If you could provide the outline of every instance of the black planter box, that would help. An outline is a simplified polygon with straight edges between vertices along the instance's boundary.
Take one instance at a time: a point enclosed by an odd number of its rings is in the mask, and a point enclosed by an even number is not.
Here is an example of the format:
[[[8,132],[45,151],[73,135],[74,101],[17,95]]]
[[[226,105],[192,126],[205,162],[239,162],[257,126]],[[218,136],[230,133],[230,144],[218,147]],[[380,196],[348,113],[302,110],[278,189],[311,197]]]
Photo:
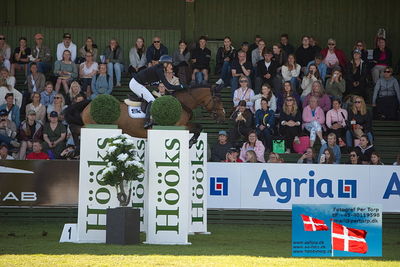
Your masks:
[[[107,209],[107,215],[106,238],[106,243],[109,244],[127,245],[139,243],[140,227],[140,210],[129,207],[117,207],[119,208]]]

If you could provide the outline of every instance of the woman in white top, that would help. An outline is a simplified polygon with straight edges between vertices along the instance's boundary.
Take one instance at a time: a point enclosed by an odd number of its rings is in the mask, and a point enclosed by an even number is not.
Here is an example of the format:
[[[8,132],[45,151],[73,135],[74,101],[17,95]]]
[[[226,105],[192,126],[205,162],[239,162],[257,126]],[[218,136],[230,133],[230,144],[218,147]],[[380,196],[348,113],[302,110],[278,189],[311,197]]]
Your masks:
[[[292,53],[288,56],[288,60],[286,64],[282,66],[282,72],[283,82],[289,81],[291,84],[293,89],[297,89],[299,84],[300,79],[299,76],[301,68],[301,66],[300,65],[296,63],[295,57]]]
[[[266,83],[262,85],[261,89],[261,93],[256,95],[250,99],[254,102],[254,107],[255,111],[261,109],[261,102],[262,98],[264,98],[268,100],[268,107],[275,112],[277,107],[277,101],[272,91],[272,87],[268,84]]]
[[[129,55],[130,65],[128,69],[129,73],[133,76],[133,74],[138,72],[141,70],[146,68],[146,49],[143,37],[138,37],[136,41],[135,46],[130,49]]]
[[[88,51],[87,53],[86,51],[86,58],[85,62],[81,63],[80,66],[79,70],[79,74],[82,80],[82,91],[86,93],[87,97],[90,97],[91,93],[91,84],[93,76],[97,75],[98,67],[98,63],[94,61],[94,57],[93,53]]]
[[[242,100],[246,101],[246,107],[250,109],[254,114],[255,110],[254,112],[253,102],[251,100],[254,96],[254,91],[250,88],[248,86],[249,82],[247,77],[243,75],[239,78],[239,81],[240,87],[234,91],[234,95],[233,99],[234,107],[237,108],[240,101]]]
[[[14,88],[15,88],[16,81],[15,77],[10,75],[10,73],[7,68],[2,68],[1,71],[1,79],[2,77],[5,81],[6,79],[6,83]]]
[[[301,87],[303,91],[301,95],[301,98],[302,102],[303,100],[311,91],[313,82],[317,81],[321,81],[322,83],[318,68],[317,67],[315,64],[311,64],[308,69],[308,74],[304,76],[301,85]]]
[[[65,126],[66,124],[66,122],[64,120],[64,116],[63,111],[69,106],[65,105],[65,101],[63,96],[61,93],[57,93],[54,98],[53,104],[50,104],[47,108],[47,115],[49,122],[50,120],[50,114],[52,111],[56,111],[58,114],[58,120],[61,121]]]
[[[43,125],[44,125],[46,116],[46,107],[42,104],[40,103],[41,99],[40,93],[36,92],[33,92],[31,97],[32,101],[30,104],[26,105],[26,113],[27,115],[30,110],[34,110],[36,113],[36,120],[40,121],[42,124]]]

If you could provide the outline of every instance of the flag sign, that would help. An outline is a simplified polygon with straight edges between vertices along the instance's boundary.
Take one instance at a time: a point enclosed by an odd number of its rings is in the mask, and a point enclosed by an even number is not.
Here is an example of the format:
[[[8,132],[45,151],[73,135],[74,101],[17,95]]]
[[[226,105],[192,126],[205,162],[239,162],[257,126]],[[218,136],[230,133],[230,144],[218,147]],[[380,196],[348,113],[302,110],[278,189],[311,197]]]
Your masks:
[[[361,204],[357,205],[341,204],[293,204],[292,209],[292,256],[299,257],[382,257],[382,206],[375,204]]]

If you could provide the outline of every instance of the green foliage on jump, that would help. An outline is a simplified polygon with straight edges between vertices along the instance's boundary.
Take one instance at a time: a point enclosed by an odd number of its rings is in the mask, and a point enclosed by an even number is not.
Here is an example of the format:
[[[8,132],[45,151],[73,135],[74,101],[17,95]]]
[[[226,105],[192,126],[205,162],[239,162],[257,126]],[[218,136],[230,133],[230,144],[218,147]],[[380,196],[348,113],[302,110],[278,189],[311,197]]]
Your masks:
[[[151,114],[154,120],[157,125],[165,126],[169,126],[174,125],[179,121],[181,115],[182,109],[181,103],[174,97],[167,95],[168,96],[163,96],[156,99],[152,105],[151,110]]]
[[[118,119],[120,115],[120,108],[119,101],[113,96],[104,94],[102,95],[98,95],[91,103],[90,111],[90,115],[97,124],[114,124]]]

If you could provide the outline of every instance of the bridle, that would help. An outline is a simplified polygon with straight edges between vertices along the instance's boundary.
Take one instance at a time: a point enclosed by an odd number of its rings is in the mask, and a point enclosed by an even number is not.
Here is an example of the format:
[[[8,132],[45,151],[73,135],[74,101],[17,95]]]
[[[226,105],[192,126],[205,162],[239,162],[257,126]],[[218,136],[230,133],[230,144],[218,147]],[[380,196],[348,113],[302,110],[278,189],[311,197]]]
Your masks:
[[[218,116],[218,111],[222,111],[225,115],[225,109],[222,107],[218,107],[216,104],[218,97],[214,95],[214,93],[210,87],[211,94],[212,92],[212,96],[205,105],[199,105],[208,111],[212,114],[213,118],[217,118]],[[190,88],[188,91],[193,100],[196,100],[194,96],[192,94]],[[211,103],[211,107],[209,107],[210,105]]]

